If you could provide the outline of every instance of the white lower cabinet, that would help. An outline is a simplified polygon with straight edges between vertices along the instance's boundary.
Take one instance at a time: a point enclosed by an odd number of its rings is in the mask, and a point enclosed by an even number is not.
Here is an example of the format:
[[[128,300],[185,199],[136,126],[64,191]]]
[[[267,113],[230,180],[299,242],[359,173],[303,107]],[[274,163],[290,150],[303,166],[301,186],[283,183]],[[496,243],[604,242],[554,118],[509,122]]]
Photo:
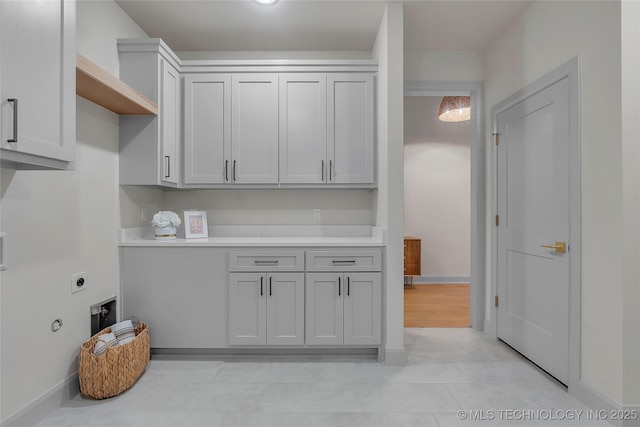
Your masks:
[[[377,272],[362,273],[358,272],[333,272],[329,273],[306,273],[306,343],[312,345],[381,345],[381,274]]]
[[[304,345],[304,273],[258,273],[229,273],[229,345]]]
[[[135,316],[149,325],[151,345],[153,349],[210,349],[227,347],[227,293],[226,279],[227,249],[202,247],[124,247],[120,248],[121,289],[119,305],[121,309],[121,319]]]

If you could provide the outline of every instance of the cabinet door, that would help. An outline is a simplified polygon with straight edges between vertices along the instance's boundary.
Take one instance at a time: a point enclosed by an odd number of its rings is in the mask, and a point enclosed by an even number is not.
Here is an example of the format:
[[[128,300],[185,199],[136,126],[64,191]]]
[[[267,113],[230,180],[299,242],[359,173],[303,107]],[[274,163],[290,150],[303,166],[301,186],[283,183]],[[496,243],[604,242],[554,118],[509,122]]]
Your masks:
[[[5,160],[42,167],[67,168],[69,162],[74,161],[75,136],[75,3],[70,1],[22,1],[9,0],[0,2],[0,49],[2,53],[1,74],[1,95],[2,137],[0,144],[2,149],[3,165]]]
[[[229,278],[229,345],[266,345],[266,326],[265,322],[266,316],[266,275],[259,273],[230,273]]]
[[[177,185],[179,182],[179,136],[180,129],[179,122],[180,113],[179,78],[179,72],[165,60],[160,58],[161,64],[161,91],[159,110],[161,125],[161,130],[160,134],[162,150],[162,156],[161,181]]]
[[[369,74],[346,74],[344,75],[329,75],[327,83],[328,87],[328,143],[329,183],[340,184],[374,184],[374,116],[373,109],[374,105],[373,76]]]
[[[280,183],[289,184],[324,183],[327,179],[326,148],[326,75],[320,74],[286,74],[280,76],[280,90],[279,101],[280,107],[279,124],[280,130],[279,135]]]
[[[274,74],[241,74],[232,76],[232,153],[231,178],[234,183],[247,184],[278,184],[278,76]]]
[[[201,74],[184,76],[184,184],[220,184],[229,182],[229,164],[231,157],[231,75]]]
[[[268,275],[267,282],[267,317],[266,321],[267,327],[267,344],[276,345],[304,345],[304,273],[273,273]]]
[[[342,294],[344,290],[341,273],[307,273],[306,278],[306,288],[305,292],[306,306],[306,344],[313,345],[343,345],[343,305]]]
[[[345,273],[346,287],[344,297],[344,344],[362,345],[381,344],[381,273]]]

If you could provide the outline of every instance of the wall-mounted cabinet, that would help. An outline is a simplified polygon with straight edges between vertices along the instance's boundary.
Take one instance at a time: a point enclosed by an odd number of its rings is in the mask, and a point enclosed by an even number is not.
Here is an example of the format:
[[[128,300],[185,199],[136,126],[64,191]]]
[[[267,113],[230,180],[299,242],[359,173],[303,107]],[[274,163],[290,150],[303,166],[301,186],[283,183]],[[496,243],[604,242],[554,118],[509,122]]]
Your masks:
[[[0,69],[1,111],[1,151],[2,167],[21,169],[69,169],[75,157],[75,64],[76,60],[75,43],[75,3],[71,1],[30,2],[13,0],[0,1],[0,47],[2,58]]]
[[[278,91],[278,76],[273,74],[245,74],[237,75],[204,73],[185,75],[184,80],[184,185],[189,186],[200,184],[221,184],[225,185],[244,184],[278,184]]]
[[[180,61],[160,39],[119,40],[121,79],[159,104],[159,119],[121,118],[121,184],[150,185],[191,188],[301,188],[320,188],[329,186],[347,188],[370,188],[375,186],[374,143],[374,80],[375,64],[369,61],[263,61],[234,63],[230,61]]]
[[[229,182],[229,163],[231,156],[231,75],[225,74],[206,74],[191,74],[184,77],[184,184],[225,184]]]
[[[374,132],[373,112],[374,102],[373,75],[361,73],[347,74],[312,74],[301,73],[281,75],[280,83],[280,184],[323,184],[350,185],[359,184],[374,185]]]
[[[120,185],[149,185],[153,186],[178,187],[180,183],[181,165],[180,155],[181,147],[180,131],[181,101],[179,60],[160,39],[136,40],[119,40],[118,45],[120,64],[120,79],[138,91],[153,102],[158,103],[158,116],[148,116],[140,117],[120,116]]]
[[[239,184],[278,184],[278,74],[234,74],[232,78],[232,139],[230,164],[231,168],[231,182]]]
[[[327,176],[327,183],[340,184],[374,184],[374,91],[373,86],[374,80],[372,74],[331,74],[327,76],[328,96],[327,104],[328,108],[327,157],[329,164],[329,170]]]
[[[328,177],[327,140],[327,103],[326,74],[307,73],[303,74],[285,74],[280,76],[280,110],[279,125],[280,129],[279,140],[280,178],[280,184],[322,184],[326,182]]]

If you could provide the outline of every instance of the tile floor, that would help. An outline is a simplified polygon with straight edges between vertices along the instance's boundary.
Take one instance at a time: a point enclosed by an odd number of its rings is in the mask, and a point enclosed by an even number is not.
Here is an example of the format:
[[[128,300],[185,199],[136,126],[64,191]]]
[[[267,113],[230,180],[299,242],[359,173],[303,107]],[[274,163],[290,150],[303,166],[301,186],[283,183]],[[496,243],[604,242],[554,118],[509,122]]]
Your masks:
[[[276,359],[243,361],[152,360],[144,374],[132,389],[114,398],[98,401],[77,396],[39,423],[38,427],[94,426],[143,427],[183,426],[188,427],[288,427],[399,427],[505,425],[534,426],[609,426],[607,422],[587,420],[588,408],[566,393],[565,389],[506,346],[470,329],[405,329],[405,340],[408,358],[406,367],[392,367],[369,360],[280,361]],[[458,411],[468,418],[463,420]]]

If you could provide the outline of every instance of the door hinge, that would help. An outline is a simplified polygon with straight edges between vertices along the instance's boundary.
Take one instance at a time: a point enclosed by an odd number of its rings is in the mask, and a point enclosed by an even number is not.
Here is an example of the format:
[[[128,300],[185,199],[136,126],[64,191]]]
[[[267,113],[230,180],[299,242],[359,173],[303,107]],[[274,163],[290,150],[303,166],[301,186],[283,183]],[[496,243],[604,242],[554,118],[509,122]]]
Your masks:
[[[495,215],[495,226],[499,226],[499,215]]]
[[[494,301],[494,305],[495,307],[499,307],[499,297],[500,296],[496,295]]]
[[[496,133],[491,134],[494,136],[494,145],[499,145],[499,135],[500,134]]]

